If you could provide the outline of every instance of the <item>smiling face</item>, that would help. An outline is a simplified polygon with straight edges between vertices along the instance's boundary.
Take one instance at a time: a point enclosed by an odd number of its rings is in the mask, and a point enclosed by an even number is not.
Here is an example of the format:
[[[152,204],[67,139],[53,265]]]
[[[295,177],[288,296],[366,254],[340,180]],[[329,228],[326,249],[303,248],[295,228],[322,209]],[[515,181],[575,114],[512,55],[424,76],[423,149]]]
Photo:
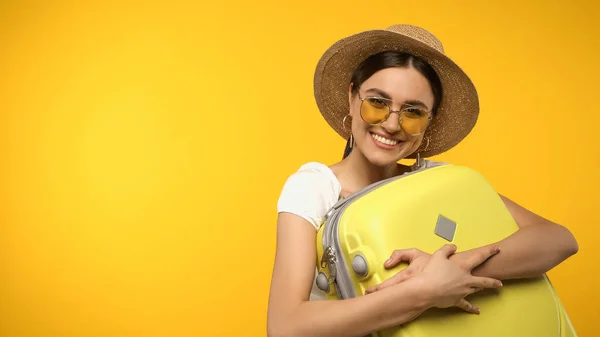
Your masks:
[[[410,106],[416,109],[406,111],[411,112],[416,111],[432,111],[434,103],[434,95],[428,80],[418,71],[411,66],[386,68],[376,72],[362,83],[354,93],[351,85],[349,94],[350,106],[350,114],[352,118],[352,132],[355,142],[353,151],[358,150],[373,165],[382,167],[394,164],[413,153],[420,145],[423,139],[423,133],[412,135],[403,130],[399,118],[399,112],[403,107]],[[372,101],[377,104],[387,103],[393,111],[385,121],[377,125],[369,125],[361,116],[361,104],[364,104],[363,113],[368,113],[374,106],[370,103],[360,101],[368,97],[384,98],[387,100],[378,100]]]

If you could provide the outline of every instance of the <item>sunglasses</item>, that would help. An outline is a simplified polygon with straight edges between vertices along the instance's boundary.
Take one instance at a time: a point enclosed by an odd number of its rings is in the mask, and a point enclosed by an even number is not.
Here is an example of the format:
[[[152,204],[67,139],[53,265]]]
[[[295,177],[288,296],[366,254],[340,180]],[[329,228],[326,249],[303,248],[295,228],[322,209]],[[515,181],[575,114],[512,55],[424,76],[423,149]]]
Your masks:
[[[381,124],[388,119],[392,112],[398,113],[399,122],[403,131],[410,135],[414,136],[419,135],[425,131],[429,124],[432,118],[432,114],[428,110],[407,104],[403,104],[400,110],[391,110],[392,101],[391,99],[379,97],[372,97],[360,98],[361,102],[360,112],[361,117],[365,122],[373,126]]]

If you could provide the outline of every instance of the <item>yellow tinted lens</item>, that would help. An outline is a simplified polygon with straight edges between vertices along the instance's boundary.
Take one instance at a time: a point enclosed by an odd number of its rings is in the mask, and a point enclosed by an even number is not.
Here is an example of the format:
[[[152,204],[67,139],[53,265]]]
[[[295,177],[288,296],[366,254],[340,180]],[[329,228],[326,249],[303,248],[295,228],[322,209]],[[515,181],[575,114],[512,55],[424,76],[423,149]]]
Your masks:
[[[413,108],[408,108],[403,111],[402,116],[402,122],[401,126],[404,131],[409,134],[414,135],[422,133],[425,130],[429,123],[429,118],[427,112],[419,109]]]
[[[373,124],[377,124],[383,122],[389,113],[389,109],[387,104],[385,100],[380,99],[376,98],[368,98],[361,104],[361,116],[366,123]]]

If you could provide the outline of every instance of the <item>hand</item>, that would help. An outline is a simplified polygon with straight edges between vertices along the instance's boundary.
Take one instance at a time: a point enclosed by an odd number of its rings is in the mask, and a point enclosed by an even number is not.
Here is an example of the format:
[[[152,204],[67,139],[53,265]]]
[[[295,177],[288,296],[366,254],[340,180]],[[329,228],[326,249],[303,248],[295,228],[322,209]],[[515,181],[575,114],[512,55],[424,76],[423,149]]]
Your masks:
[[[478,291],[489,288],[498,288],[503,285],[500,281],[492,278],[472,276],[469,271],[500,251],[497,247],[490,247],[486,250],[482,249],[482,254],[473,254],[468,262],[464,262],[462,267],[448,258],[456,252],[456,245],[445,245],[431,256],[419,274],[413,277],[413,280],[420,282],[426,292],[430,294],[433,305],[433,307],[444,308],[455,306],[472,313],[479,313],[479,310],[464,298]]]
[[[482,275],[477,275],[476,271],[484,265],[484,263],[478,264],[480,265],[475,265],[473,261],[479,260],[485,255],[489,254],[489,250],[495,248],[488,246],[481,247],[465,251],[453,254],[449,259],[458,264],[462,268],[466,270],[470,270],[471,274],[476,276],[480,276]],[[486,262],[490,259],[488,258],[484,261]]]
[[[402,270],[392,277],[377,285],[369,288],[365,292],[366,295],[380,290],[395,284],[403,282],[416,275],[421,272],[432,255],[418,249],[412,248],[413,249],[395,250],[389,259],[385,261],[384,266],[387,269],[393,268],[403,262],[409,263],[409,266]],[[459,253],[455,253],[451,255],[450,260],[456,263],[464,270],[470,272],[494,255],[500,251],[497,247],[487,246]]]
[[[427,263],[431,255],[420,250],[413,248],[414,249],[395,250],[389,259],[385,261],[384,266],[387,269],[392,268],[403,262],[409,263],[409,266],[402,270],[392,277],[377,285],[369,288],[365,292],[365,294],[369,294],[387,287],[391,286],[391,285],[400,283],[410,278],[421,271]]]

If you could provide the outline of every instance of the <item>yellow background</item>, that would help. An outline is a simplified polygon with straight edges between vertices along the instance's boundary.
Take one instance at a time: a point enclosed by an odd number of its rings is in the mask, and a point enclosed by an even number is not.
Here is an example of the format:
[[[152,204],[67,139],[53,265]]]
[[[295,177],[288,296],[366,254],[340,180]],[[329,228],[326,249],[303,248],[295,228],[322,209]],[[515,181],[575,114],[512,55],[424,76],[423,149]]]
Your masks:
[[[444,43],[447,53],[471,75],[481,95],[482,114],[477,128],[459,147],[435,159],[468,165],[482,171],[498,190],[534,211],[569,227],[576,234],[581,248],[579,254],[550,273],[580,336],[596,336],[600,330],[600,277],[595,270],[600,263],[598,244],[599,211],[598,88],[600,49],[600,9],[591,1],[495,1],[319,1],[161,2],[74,4],[63,2],[0,2],[0,337],[265,336],[267,300],[275,242],[276,201],[285,178],[306,161],[334,162],[341,157],[345,142],[330,130],[316,109],[312,94],[312,74],[320,54],[338,38],[366,29],[380,28],[400,22],[420,25],[434,32]]]

